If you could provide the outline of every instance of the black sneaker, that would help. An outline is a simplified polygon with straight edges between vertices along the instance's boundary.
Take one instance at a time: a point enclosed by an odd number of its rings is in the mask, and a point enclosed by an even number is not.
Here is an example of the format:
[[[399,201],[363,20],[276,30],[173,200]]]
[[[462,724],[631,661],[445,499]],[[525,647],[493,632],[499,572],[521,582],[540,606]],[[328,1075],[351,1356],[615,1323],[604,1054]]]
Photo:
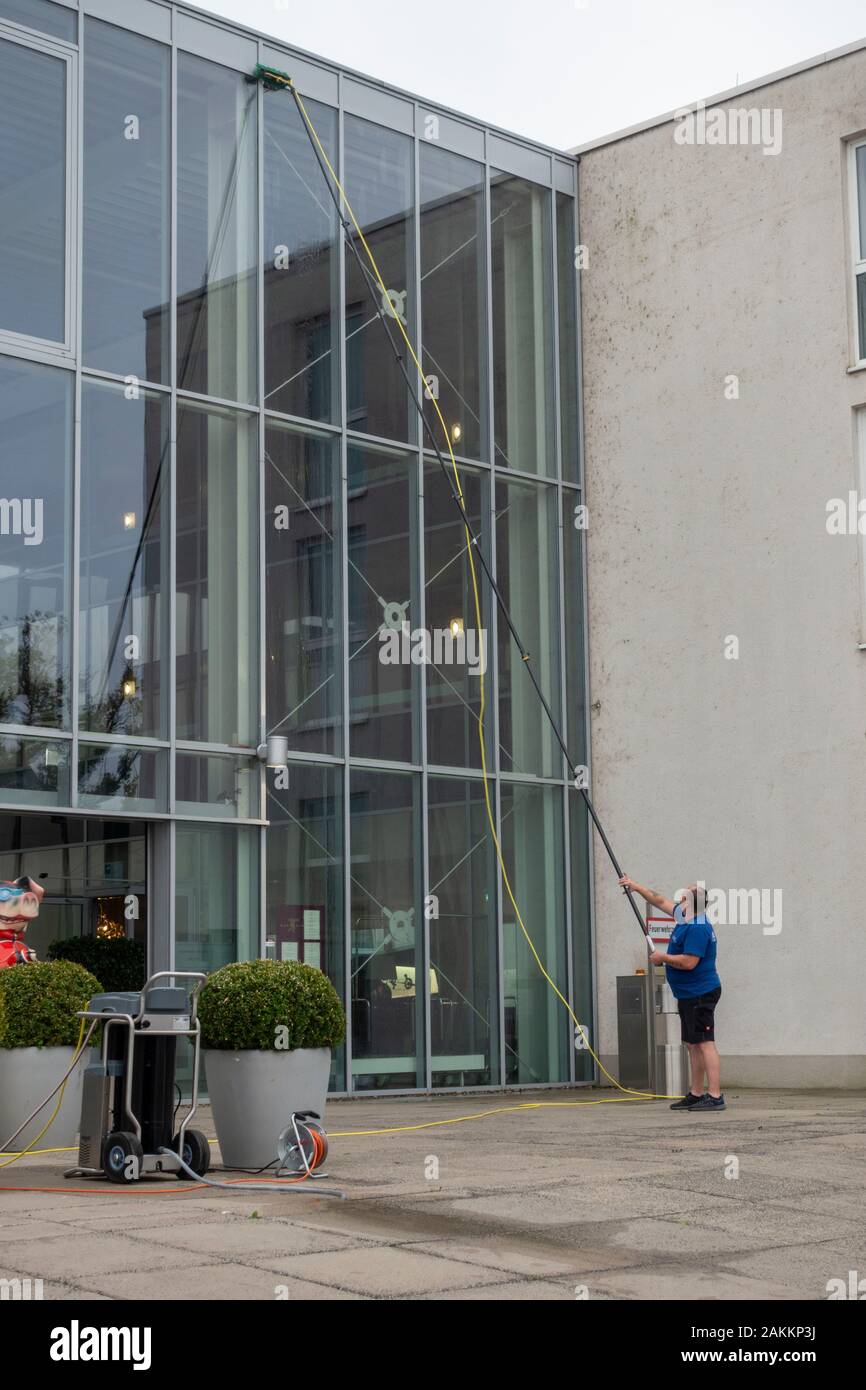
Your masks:
[[[723,1094],[715,1098],[706,1093],[698,1102],[695,1106],[689,1107],[694,1110],[705,1111],[723,1111],[726,1109],[725,1098]]]
[[[675,1111],[692,1109],[701,1103],[703,1097],[699,1097],[688,1091],[687,1095],[671,1105],[670,1109]]]

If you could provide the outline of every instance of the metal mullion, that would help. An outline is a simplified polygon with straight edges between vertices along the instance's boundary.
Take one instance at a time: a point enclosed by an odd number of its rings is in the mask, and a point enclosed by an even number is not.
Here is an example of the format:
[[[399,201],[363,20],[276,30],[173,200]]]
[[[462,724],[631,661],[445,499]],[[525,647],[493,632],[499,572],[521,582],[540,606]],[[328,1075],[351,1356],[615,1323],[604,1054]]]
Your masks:
[[[123,387],[129,384],[127,377],[98,368],[82,364],[82,378],[95,380],[117,385]],[[137,383],[141,391],[150,394],[161,394],[166,395],[170,394],[171,387],[163,383],[150,382],[144,379],[137,379]]]
[[[416,1002],[423,1001],[423,1026],[417,1030],[423,1046],[423,1072],[425,1089],[432,1090],[432,1007],[430,990],[431,930],[426,910],[430,882],[429,859],[429,798],[427,724],[427,664],[421,663],[411,681],[417,692],[415,719],[417,726],[417,749],[421,764],[421,832],[422,928],[415,938],[421,941],[420,971],[415,975],[424,981],[423,995],[416,987]],[[415,336],[418,361],[423,364],[421,252],[420,145],[418,135],[420,108],[416,102],[413,147],[414,274]],[[417,613],[419,626],[426,631],[426,587],[424,431],[416,412],[417,450],[417,466],[416,524],[418,528],[418,563],[413,577],[418,585]],[[419,376],[418,387],[419,399],[424,400],[423,371]],[[416,1051],[416,1078],[418,1072]]]
[[[498,583],[496,531],[496,489],[498,473],[496,465],[495,432],[492,249],[492,208],[489,133],[485,132],[484,187],[484,272],[486,279],[486,336],[487,342],[486,365],[488,432],[488,452],[491,465],[489,476],[488,521],[489,534],[488,549],[490,567],[494,582]],[[490,590],[486,617],[490,649],[487,669],[492,673],[492,750],[494,781],[494,815],[497,837],[502,845],[501,771],[500,758],[498,607],[495,598]],[[505,1038],[503,881],[500,865],[495,862],[496,962],[499,1072],[498,1086],[506,1086]]]
[[[67,235],[74,243],[67,255],[67,313],[75,317],[67,323],[68,342],[75,361],[73,400],[72,503],[71,570],[68,574],[71,610],[69,659],[70,685],[69,709],[72,735],[68,775],[70,808],[78,807],[79,725],[80,717],[80,606],[82,430],[81,425],[83,318],[83,188],[84,160],[78,158],[78,150],[84,146],[78,137],[80,129],[83,135],[84,89],[84,25],[81,21],[78,36],[80,46],[77,55],[67,66],[67,81],[70,89],[67,95]],[[75,75],[74,95],[71,78]]]
[[[257,138],[256,199],[257,223],[256,229],[257,261],[257,343],[258,473],[257,477],[258,545],[258,671],[259,693],[258,717],[261,742],[267,739],[267,716],[266,599],[267,595],[266,566],[267,557],[265,456],[266,452],[265,381],[264,226],[264,89],[259,82],[256,95],[257,104],[256,121]],[[259,830],[259,927],[257,949],[260,959],[266,956],[267,910],[267,826]],[[259,814],[264,821],[268,819],[267,794],[268,768],[259,763]],[[258,62],[264,63],[264,44],[258,44]]]
[[[554,404],[555,474],[557,481],[556,541],[557,547],[557,604],[558,608],[560,687],[560,724],[564,741],[569,748],[568,702],[565,609],[565,559],[564,500],[562,481],[564,474],[562,424],[561,329],[559,297],[557,192],[553,187],[550,192],[551,206],[552,297],[553,302]],[[563,855],[566,988],[565,992],[571,1007],[575,1011],[576,997],[574,965],[571,881],[571,860],[568,779],[573,770],[569,768],[564,754],[560,751],[559,759],[565,784],[560,795],[559,817],[563,835]],[[567,1066],[569,1081],[576,1081],[576,1055],[573,1046],[567,1046]]]
[[[169,248],[170,260],[169,311],[169,485],[168,508],[169,519],[168,600],[168,662],[168,699],[166,708],[169,746],[168,807],[170,816],[176,812],[177,646],[177,564],[176,560],[177,530],[177,416],[178,409],[177,376],[178,204],[178,51],[176,41],[175,12],[172,8],[172,37],[170,67]],[[174,964],[174,906],[170,926],[171,959]],[[174,884],[174,837],[172,833],[170,857],[172,880]]]
[[[351,813],[349,633],[348,491],[347,386],[346,353],[346,253],[345,238],[338,221],[335,226],[338,280],[337,342],[339,373],[340,466],[339,521],[341,577],[341,599],[342,755],[342,813],[343,821],[342,852],[343,868],[344,1006],[348,1023],[344,1049],[345,1085],[348,1094],[354,1093],[352,1038],[352,935],[351,892]],[[343,91],[343,75],[338,74],[337,149],[337,168],[341,182],[345,188],[345,153]]]
[[[325,421],[319,421],[275,411],[266,407],[264,413],[267,421],[284,427],[288,427],[301,433],[313,434],[321,438],[339,438],[341,431],[341,427]]]

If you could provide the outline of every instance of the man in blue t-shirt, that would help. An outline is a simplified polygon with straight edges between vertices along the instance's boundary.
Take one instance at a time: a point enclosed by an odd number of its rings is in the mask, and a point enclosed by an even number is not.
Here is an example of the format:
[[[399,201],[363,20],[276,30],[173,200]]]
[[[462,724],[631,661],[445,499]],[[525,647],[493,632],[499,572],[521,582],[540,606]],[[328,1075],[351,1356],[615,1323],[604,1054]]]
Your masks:
[[[620,881],[621,886],[639,894],[651,905],[674,917],[676,925],[669,939],[667,953],[655,951],[650,956],[651,964],[664,964],[668,983],[678,1002],[682,1040],[688,1046],[691,1068],[691,1090],[685,1097],[671,1105],[672,1110],[722,1111],[727,1107],[720,1086],[720,1061],[714,1034],[714,1012],[721,994],[721,982],[716,968],[717,940],[714,930],[706,915],[706,889],[696,884],[678,893],[674,902],[624,876]]]

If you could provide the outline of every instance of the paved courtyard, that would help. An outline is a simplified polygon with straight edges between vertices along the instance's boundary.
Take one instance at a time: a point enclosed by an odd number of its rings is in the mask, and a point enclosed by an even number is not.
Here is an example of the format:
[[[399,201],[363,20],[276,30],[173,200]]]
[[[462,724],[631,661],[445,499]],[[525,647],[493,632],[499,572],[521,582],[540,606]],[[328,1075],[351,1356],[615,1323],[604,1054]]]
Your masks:
[[[327,1127],[331,1133],[420,1125],[541,1101],[543,1108],[487,1114],[483,1119],[387,1135],[332,1137],[327,1172],[345,1200],[304,1187],[286,1193],[200,1190],[183,1194],[175,1178],[142,1184],[135,1191],[62,1179],[75,1153],[29,1157],[0,1172],[0,1278],[42,1278],[45,1299],[445,1299],[449,1300],[826,1299],[828,1280],[866,1272],[866,1097],[859,1093],[730,1092],[725,1115],[673,1115],[665,1103],[597,1103],[614,1093],[577,1091],[503,1096],[337,1102],[328,1106]],[[53,1191],[8,1191],[26,1186]]]

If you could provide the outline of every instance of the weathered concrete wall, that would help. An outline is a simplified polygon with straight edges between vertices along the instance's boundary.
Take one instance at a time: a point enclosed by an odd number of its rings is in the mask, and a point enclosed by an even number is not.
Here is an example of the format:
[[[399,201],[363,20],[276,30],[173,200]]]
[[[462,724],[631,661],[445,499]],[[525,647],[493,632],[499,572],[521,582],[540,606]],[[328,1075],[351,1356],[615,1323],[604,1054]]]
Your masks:
[[[726,103],[783,110],[783,149],[775,158],[754,146],[679,146],[671,122],[588,153],[581,159],[581,240],[589,249],[589,267],[582,272],[586,432],[592,724],[595,798],[627,873],[667,893],[700,877],[711,887],[782,890],[782,931],[770,936],[758,925],[718,926],[724,996],[717,1015],[727,1084],[866,1085],[866,907],[863,884],[866,832],[866,655],[858,538],[827,535],[826,502],[857,487],[852,410],[866,401],[866,372],[851,372],[845,140],[866,130],[866,53],[855,53]],[[641,941],[599,844],[595,864],[601,1050],[609,1058],[616,1052],[614,977],[644,963]],[[740,640],[739,660],[725,660],[725,639]],[[724,396],[729,374],[739,377],[739,400]]]

